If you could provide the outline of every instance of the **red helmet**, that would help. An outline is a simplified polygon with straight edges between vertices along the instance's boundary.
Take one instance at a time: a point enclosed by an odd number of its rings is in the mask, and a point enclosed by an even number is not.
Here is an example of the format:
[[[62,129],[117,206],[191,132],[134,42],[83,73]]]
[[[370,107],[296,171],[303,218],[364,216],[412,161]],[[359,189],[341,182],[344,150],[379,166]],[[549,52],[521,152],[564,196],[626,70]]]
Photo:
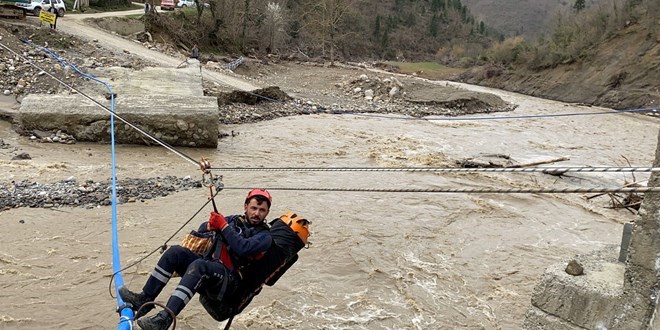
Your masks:
[[[245,200],[246,204],[252,198],[256,196],[261,196],[266,198],[268,202],[268,206],[270,207],[272,203],[272,198],[270,194],[267,190],[263,189],[252,189],[248,194]]]

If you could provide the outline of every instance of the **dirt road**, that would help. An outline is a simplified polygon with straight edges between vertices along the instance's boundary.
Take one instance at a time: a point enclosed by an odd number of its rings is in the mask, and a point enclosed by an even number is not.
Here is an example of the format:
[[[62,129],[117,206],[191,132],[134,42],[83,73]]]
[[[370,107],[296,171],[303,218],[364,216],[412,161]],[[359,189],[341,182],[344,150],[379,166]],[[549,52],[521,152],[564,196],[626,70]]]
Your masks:
[[[90,42],[97,39],[99,45],[114,53],[120,54],[126,51],[130,52],[164,67],[176,67],[186,59],[182,57],[177,58],[152,50],[146,48],[141,44],[124,38],[118,35],[104,31],[85,23],[85,19],[117,16],[140,15],[144,10],[136,10],[116,12],[110,12],[91,14],[69,15],[58,21],[58,28],[62,31],[69,34],[74,35]],[[231,89],[235,89],[247,91],[253,90],[259,88],[253,84],[232,76],[214,71],[202,69],[204,79],[208,80]]]

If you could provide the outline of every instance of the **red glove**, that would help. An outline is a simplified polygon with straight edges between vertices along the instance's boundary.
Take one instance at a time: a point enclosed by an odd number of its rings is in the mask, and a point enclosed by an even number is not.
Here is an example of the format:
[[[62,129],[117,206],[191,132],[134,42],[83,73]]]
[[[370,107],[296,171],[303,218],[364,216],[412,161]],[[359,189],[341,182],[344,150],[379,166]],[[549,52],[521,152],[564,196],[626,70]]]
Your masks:
[[[210,218],[208,222],[209,226],[209,230],[223,230],[228,224],[225,218],[222,214],[214,212],[211,212],[211,214]]]

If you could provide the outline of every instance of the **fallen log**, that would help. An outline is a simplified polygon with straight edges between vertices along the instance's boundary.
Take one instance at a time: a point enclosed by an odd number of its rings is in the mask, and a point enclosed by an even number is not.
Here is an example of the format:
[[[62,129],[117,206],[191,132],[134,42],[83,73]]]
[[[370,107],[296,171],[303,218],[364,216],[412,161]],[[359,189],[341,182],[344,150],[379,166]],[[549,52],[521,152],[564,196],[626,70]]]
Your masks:
[[[563,161],[570,160],[570,158],[566,157],[559,157],[557,158],[539,161],[520,164],[515,164],[507,166],[505,167],[508,168],[515,168],[528,167],[540,165],[553,163]]]

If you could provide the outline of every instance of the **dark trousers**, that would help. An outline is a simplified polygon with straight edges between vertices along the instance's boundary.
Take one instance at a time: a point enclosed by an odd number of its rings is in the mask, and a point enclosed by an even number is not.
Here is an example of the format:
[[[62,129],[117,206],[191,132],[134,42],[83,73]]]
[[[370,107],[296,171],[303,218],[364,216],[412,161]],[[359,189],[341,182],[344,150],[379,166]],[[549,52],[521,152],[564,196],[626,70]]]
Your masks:
[[[229,270],[221,262],[207,260],[183,247],[176,245],[169,248],[161,257],[152,273],[143,288],[143,292],[149,297],[154,299],[158,296],[175,272],[182,275],[181,280],[167,302],[167,307],[178,315],[197,292],[217,299],[231,292],[236,285],[236,281]]]

